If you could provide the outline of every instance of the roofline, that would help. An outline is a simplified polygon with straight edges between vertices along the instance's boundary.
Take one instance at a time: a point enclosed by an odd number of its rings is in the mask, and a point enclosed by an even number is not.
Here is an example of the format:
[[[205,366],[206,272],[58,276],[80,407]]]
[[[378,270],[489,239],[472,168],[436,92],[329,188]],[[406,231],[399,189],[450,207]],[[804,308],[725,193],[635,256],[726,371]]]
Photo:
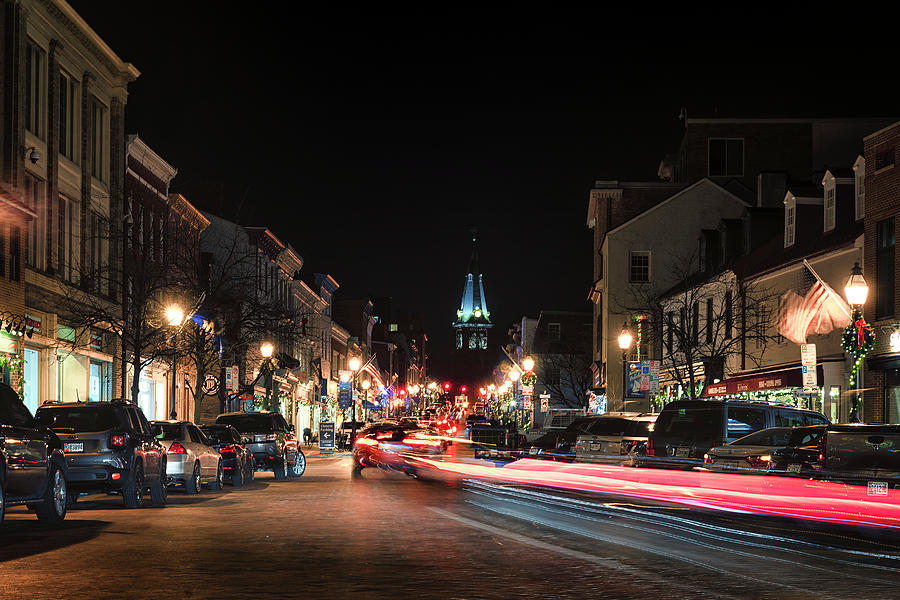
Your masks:
[[[900,125],[900,121],[897,121],[876,131],[868,135],[863,137],[863,142],[873,137],[883,133],[887,131]]]
[[[853,118],[854,117],[842,118],[838,117],[828,118],[781,118],[777,117],[771,118],[762,117],[746,118],[687,118],[686,124],[706,124],[743,123],[753,124],[752,123],[794,124],[843,123],[849,123],[882,122],[891,117],[885,117],[881,118],[875,117]]]
[[[811,262],[828,258],[830,254],[839,255],[847,253],[857,250],[856,243],[865,234],[862,234],[856,238],[838,246],[825,249],[809,254],[786,263],[782,263],[765,270],[740,278],[741,281],[749,281],[764,280],[781,275],[780,271],[789,271],[801,267],[804,260]]]
[[[622,229],[654,211],[704,183],[707,182],[715,186],[739,202],[742,206],[747,207],[752,206],[720,185],[708,178],[704,177],[693,184],[687,187],[681,189],[661,202],[638,214],[622,224],[606,233],[605,239]]]
[[[134,81],[141,75],[140,71],[132,64],[121,59],[68,3],[63,0],[56,0],[55,3],[61,12],[82,30],[90,42],[96,46],[114,65],[130,75]]]

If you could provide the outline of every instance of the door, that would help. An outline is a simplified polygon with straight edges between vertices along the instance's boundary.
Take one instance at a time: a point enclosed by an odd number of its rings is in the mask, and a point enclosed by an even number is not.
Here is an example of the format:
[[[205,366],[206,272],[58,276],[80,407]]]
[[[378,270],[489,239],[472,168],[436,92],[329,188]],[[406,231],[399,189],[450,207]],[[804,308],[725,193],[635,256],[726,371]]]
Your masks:
[[[38,497],[43,491],[47,482],[48,460],[48,446],[42,430],[35,429],[35,424],[31,414],[13,390],[7,386],[0,386],[0,435],[4,440],[3,444],[7,465],[6,491],[10,497],[29,498]]]

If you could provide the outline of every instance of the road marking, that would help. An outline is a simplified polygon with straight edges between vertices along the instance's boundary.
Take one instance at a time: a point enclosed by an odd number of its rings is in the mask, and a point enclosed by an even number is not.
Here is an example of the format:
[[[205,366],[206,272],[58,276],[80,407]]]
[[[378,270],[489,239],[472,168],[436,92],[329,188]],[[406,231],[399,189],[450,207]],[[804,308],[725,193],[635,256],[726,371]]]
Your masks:
[[[728,596],[702,588],[680,584],[654,576],[640,569],[629,567],[618,562],[617,559],[601,557],[553,544],[467,518],[437,507],[426,507],[430,510],[447,519],[499,536],[533,547],[579,560],[601,565],[605,568],[612,569],[645,579],[652,579],[671,588],[679,588],[688,590],[694,593],[701,593],[706,597],[713,596],[721,598],[737,599],[733,596]]]

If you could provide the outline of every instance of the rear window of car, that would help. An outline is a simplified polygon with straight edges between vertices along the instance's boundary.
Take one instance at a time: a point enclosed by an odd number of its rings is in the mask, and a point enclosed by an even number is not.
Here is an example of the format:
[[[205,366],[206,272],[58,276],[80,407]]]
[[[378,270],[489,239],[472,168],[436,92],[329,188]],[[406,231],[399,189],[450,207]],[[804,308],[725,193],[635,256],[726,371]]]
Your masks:
[[[590,424],[588,431],[590,434],[597,435],[624,435],[626,427],[626,423],[624,419],[610,417],[606,418],[599,418]]]
[[[156,423],[151,425],[153,434],[156,438],[164,440],[178,440],[182,439],[182,433],[183,427],[179,424]]]
[[[737,445],[778,446],[786,446],[791,436],[791,430],[782,428],[771,428],[758,431],[734,441],[729,445]]]
[[[212,444],[217,444],[237,441],[232,429],[228,428],[200,428]]]
[[[79,433],[84,432],[92,432],[109,430],[118,426],[114,410],[110,407],[101,407],[79,407],[39,408],[37,412],[39,421],[45,424],[54,431]]]
[[[625,436],[632,437],[648,437],[654,422],[653,421],[649,421],[627,420],[625,428]]]
[[[727,406],[727,437],[731,438],[736,437],[742,437],[752,433],[766,428],[766,411],[762,408],[737,406]]]
[[[654,429],[654,435],[685,442],[704,441],[711,441],[721,439],[723,433],[722,428],[722,420],[723,406],[719,405],[709,406],[690,406],[665,408],[658,417]]]
[[[598,420],[596,417],[595,418],[583,419],[578,419],[572,422],[566,429],[569,432],[586,433],[590,431],[593,426],[594,422]]]
[[[240,433],[265,432],[270,432],[274,430],[271,416],[267,414],[247,414],[245,415],[224,415],[217,417],[216,423],[233,425]]]
[[[820,428],[812,429],[798,429],[793,431],[791,436],[787,445],[793,447],[799,447],[817,444],[820,439],[826,430],[825,426]]]

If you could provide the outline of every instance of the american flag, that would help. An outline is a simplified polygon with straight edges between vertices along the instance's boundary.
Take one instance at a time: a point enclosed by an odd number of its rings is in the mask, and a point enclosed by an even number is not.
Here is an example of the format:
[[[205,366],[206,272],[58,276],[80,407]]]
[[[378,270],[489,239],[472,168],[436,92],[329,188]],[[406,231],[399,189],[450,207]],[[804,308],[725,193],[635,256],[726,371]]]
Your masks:
[[[825,283],[805,260],[801,272],[798,288],[801,293],[806,292],[802,296],[793,290],[789,290],[781,297],[778,332],[786,338],[798,344],[805,344],[810,333],[824,335],[839,327],[845,327],[850,321],[850,310],[847,302]]]
[[[377,388],[383,387],[384,385],[379,372],[373,361],[368,363],[367,363],[363,370],[367,372],[372,378]]]

